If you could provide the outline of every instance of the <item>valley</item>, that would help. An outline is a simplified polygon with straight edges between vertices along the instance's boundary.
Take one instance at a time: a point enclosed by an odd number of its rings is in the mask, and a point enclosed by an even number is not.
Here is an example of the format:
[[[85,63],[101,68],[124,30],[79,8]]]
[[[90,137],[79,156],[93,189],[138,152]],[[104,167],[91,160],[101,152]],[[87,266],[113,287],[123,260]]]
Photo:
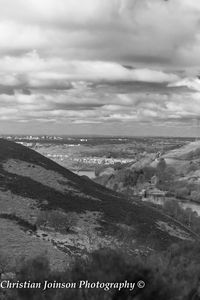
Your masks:
[[[107,144],[99,146],[93,145],[76,146],[84,152],[73,152],[73,158],[80,158],[82,163],[86,162],[86,166],[69,170],[63,166],[73,164],[75,160],[68,159],[70,146],[54,143],[44,145],[39,143],[33,147],[20,140],[12,141],[6,138],[0,140],[0,258],[1,278],[18,279],[29,276],[31,268],[31,278],[36,278],[40,274],[42,282],[48,278],[67,280],[80,280],[80,273],[87,280],[111,278],[116,282],[116,267],[126,280],[128,270],[137,277],[137,266],[142,270],[150,272],[152,279],[158,271],[162,272],[167,265],[168,270],[167,274],[182,273],[181,268],[185,270],[184,274],[188,275],[187,265],[178,262],[179,268],[175,272],[172,265],[176,262],[176,250],[181,260],[189,255],[189,265],[192,265],[190,253],[198,253],[200,221],[198,215],[186,207],[195,191],[198,180],[197,176],[198,152],[199,142],[173,139],[169,141],[161,139],[155,143],[151,139],[125,144]],[[184,178],[184,187],[190,188],[191,192],[185,197],[173,194],[171,187],[176,188],[180,178]],[[104,153],[103,159],[98,166],[92,153],[97,157],[97,150],[101,148]],[[54,299],[55,294],[70,296],[63,291],[57,291],[46,292],[47,297]],[[6,291],[5,295],[17,295],[22,293],[17,291]],[[187,158],[191,159],[191,154],[196,168],[189,163]],[[95,164],[91,163],[85,155],[92,157]],[[61,152],[66,161],[60,161]],[[171,163],[178,168],[176,172],[172,168]],[[190,185],[190,180],[195,180],[195,185]],[[115,158],[110,153],[112,148]],[[109,163],[116,158],[116,163]],[[178,287],[180,292],[182,281]],[[122,156],[121,148],[125,149]],[[53,160],[48,158],[53,154]],[[0,296],[5,294],[0,290]],[[40,298],[41,291],[37,290]],[[172,179],[176,184],[172,186]],[[78,296],[76,290],[72,292]],[[179,206],[180,201],[184,206]],[[162,265],[157,265],[160,260]],[[124,159],[130,160],[124,163]],[[188,163],[189,169],[185,168]],[[110,152],[106,154],[109,148]]]
[[[130,168],[138,170],[140,163],[142,167],[149,164],[151,167],[157,164],[158,159],[161,157],[165,158],[166,163],[170,165],[180,165],[180,159],[176,160],[173,153],[180,153],[179,149],[194,142],[195,138],[160,138],[148,137],[144,138],[140,137],[102,137],[80,136],[31,136],[3,136],[9,140],[14,141],[38,152],[70,170],[80,176],[86,176],[97,181],[99,183],[104,185],[104,177],[106,181],[108,177],[112,177],[116,174],[122,174],[127,172]],[[200,205],[196,198],[179,199],[173,198],[184,208],[190,208],[200,214]],[[140,197],[142,192],[145,188],[149,189],[156,188],[146,183],[144,185],[133,187],[132,184],[128,185],[129,193]],[[116,187],[121,184],[119,177],[114,184],[110,184],[112,179],[106,183],[108,187],[118,191],[127,193],[127,188]],[[162,204],[165,200],[162,198],[156,201],[153,197],[149,197],[149,201]],[[181,160],[183,165],[184,159]],[[123,177],[125,175],[118,175]],[[168,152],[173,154],[168,154]]]
[[[172,149],[180,147],[194,140],[194,138],[181,138],[135,137],[131,137],[81,136],[28,136],[6,135],[1,137],[20,144],[21,144],[30,148],[53,160],[69,169],[77,172],[80,171],[95,171],[96,168],[104,166],[124,165],[135,162],[143,158],[157,154]]]
[[[180,240],[196,240],[196,235],[190,229],[171,219],[136,198],[131,204],[125,195],[117,193],[96,183],[85,176],[79,176],[37,152],[22,145],[5,139],[0,139],[0,203],[1,207],[0,222],[3,229],[0,234],[1,248],[4,253],[9,252],[13,263],[21,254],[28,258],[33,256],[33,249],[37,249],[36,254],[46,252],[52,267],[60,267],[59,261],[66,264],[70,262],[73,256],[86,254],[103,247],[119,249],[129,255],[137,251],[146,252],[159,251]],[[10,228],[7,232],[6,227]]]

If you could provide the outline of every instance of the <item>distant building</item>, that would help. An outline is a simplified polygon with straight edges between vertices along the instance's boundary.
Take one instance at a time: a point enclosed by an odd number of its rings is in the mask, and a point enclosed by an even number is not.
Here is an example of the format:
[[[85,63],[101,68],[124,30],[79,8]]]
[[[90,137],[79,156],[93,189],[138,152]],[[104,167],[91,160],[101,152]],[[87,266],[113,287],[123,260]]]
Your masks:
[[[164,191],[162,191],[156,188],[155,188],[151,190],[148,190],[147,192],[147,196],[150,197],[154,198],[155,199],[160,198],[164,198],[166,196],[166,192]]]
[[[164,191],[162,191],[156,188],[152,188],[154,189],[144,189],[140,192],[140,196],[141,196],[143,201],[148,201],[158,204],[162,204],[165,199],[166,195],[166,192]]]

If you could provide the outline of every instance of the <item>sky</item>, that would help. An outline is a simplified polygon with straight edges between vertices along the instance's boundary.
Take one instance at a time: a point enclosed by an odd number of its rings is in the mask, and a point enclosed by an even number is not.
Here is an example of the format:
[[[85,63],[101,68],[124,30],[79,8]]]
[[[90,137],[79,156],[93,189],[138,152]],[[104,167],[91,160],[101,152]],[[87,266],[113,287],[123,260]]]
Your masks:
[[[195,0],[57,0],[0,0],[0,134],[81,134],[149,136],[195,136],[200,135],[200,78],[200,9],[200,1]]]

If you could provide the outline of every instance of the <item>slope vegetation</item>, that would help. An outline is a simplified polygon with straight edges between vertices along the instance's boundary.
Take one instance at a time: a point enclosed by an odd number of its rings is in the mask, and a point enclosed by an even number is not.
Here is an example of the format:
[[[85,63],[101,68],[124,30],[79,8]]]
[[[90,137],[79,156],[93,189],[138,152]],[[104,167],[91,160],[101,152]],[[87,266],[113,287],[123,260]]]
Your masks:
[[[163,250],[171,244],[185,239],[189,240],[196,239],[193,234],[174,220],[166,216],[142,203],[137,202],[129,203],[125,197],[98,184],[86,178],[82,178],[36,152],[18,144],[2,139],[0,139],[0,146],[0,250],[10,254],[14,265],[16,259],[21,255],[32,256],[39,253],[46,252],[53,267],[59,267],[70,261],[71,256],[90,252],[101,247],[118,247],[129,253],[136,251]]]

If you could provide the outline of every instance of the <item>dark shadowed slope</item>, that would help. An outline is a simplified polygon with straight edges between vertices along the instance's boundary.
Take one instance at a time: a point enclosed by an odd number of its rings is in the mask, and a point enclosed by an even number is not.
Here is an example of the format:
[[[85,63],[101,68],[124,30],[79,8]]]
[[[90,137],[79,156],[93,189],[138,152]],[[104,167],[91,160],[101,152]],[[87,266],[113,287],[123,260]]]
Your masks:
[[[148,248],[160,250],[164,249],[172,243],[176,242],[183,239],[193,239],[194,235],[189,231],[175,221],[150,208],[144,204],[136,202],[132,204],[120,195],[99,185],[88,179],[82,178],[34,151],[21,145],[6,140],[0,139],[0,200],[1,210],[0,221],[14,224],[19,226],[20,234],[27,222],[32,226],[36,225],[42,211],[50,212],[61,211],[67,219],[73,219],[71,230],[67,232],[59,231],[55,225],[43,227],[36,226],[35,231],[28,228],[28,234],[34,236],[35,241],[39,239],[46,243],[52,244],[60,251],[70,254],[74,254],[77,249],[81,251],[91,251],[99,246],[116,246],[123,247],[128,251],[133,251],[137,248]],[[5,230],[3,238],[0,233],[1,246],[6,238],[6,232]],[[12,243],[6,242],[8,249],[12,248]]]

